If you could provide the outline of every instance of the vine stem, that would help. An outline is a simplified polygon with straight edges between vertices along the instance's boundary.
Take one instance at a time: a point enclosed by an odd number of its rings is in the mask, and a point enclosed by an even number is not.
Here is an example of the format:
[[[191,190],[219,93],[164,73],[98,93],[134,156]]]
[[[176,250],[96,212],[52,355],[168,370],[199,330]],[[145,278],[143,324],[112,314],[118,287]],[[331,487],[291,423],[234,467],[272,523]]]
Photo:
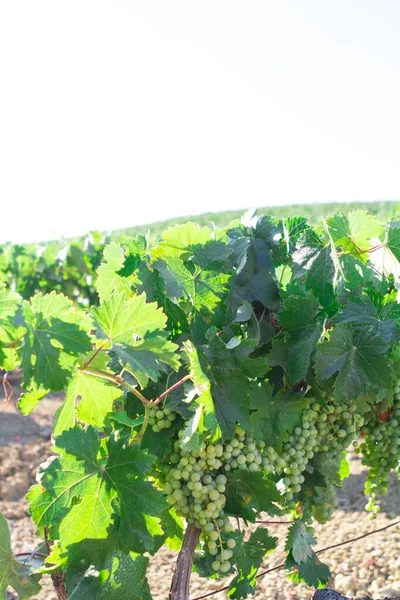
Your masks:
[[[100,352],[104,347],[106,344],[108,340],[104,342],[96,349],[96,350],[93,355],[89,358],[90,359],[81,366],[85,368],[88,367]]]
[[[142,402],[144,406],[145,412],[143,424],[139,433],[130,443],[130,445],[138,443],[141,441],[147,428],[149,419],[149,415],[151,407],[156,405],[166,396],[171,392],[182,385],[186,381],[191,378],[190,373],[182,378],[176,383],[163,392],[155,401],[149,400],[139,391],[124,380],[121,375],[117,375],[99,369],[93,368],[89,366],[94,358],[102,349],[104,344],[99,347],[89,361],[88,361],[79,368],[81,373],[102,379],[126,388]]]
[[[26,556],[31,557],[37,556],[45,558],[47,558],[47,555],[42,553],[33,551],[34,552],[23,552],[14,554],[14,557],[19,558],[17,557],[22,557]]]
[[[254,522],[257,524],[276,525],[290,525],[294,522],[286,521],[268,521],[258,520]]]
[[[191,374],[188,374],[181,379],[166,390],[157,398],[152,402],[153,406],[157,404],[170,393],[174,390],[181,386],[183,383],[191,378]]]
[[[141,400],[144,405],[152,403],[146,398],[135,388],[129,384],[121,377],[108,372],[97,369],[82,366],[80,370],[82,373],[106,380],[117,385],[123,386],[131,392],[137,397]]]
[[[400,520],[395,522],[388,525],[367,533],[359,536],[321,549],[314,553],[319,554],[335,548],[355,542],[375,534],[383,531],[400,524]],[[229,590],[230,584],[213,591],[198,597],[191,599],[194,600],[202,600],[206,598],[210,597],[222,591]],[[285,563],[280,564],[255,575],[258,578],[270,573],[281,569],[285,567]],[[181,599],[177,597],[176,600],[181,600]],[[183,596],[182,600],[186,600]]]
[[[133,445],[137,443],[140,443],[146,431],[148,424],[150,414],[151,406],[148,402],[144,407],[145,411],[145,413],[143,423],[138,435],[131,440],[129,445]]]
[[[190,590],[190,579],[194,555],[195,550],[199,539],[200,531],[192,524],[188,524],[181,549],[178,556],[172,581],[169,594],[169,600],[189,600]]]

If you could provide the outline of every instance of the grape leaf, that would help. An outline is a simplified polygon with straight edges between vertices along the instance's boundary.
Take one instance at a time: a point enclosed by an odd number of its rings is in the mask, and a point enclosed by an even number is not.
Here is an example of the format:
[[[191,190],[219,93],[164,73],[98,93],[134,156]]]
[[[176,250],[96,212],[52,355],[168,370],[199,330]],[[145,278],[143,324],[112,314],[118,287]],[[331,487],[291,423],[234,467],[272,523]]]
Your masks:
[[[303,232],[309,228],[307,223],[307,219],[303,217],[298,217],[290,217],[283,219],[282,223],[283,227],[284,240],[287,248],[287,253],[293,253],[297,240]]]
[[[87,598],[95,598],[99,600],[115,600],[131,598],[135,600],[152,600],[146,576],[149,559],[142,555],[132,552],[126,553],[121,551],[115,536],[111,535],[105,540],[87,540],[82,544],[75,544],[69,547],[69,553],[61,553],[59,548],[53,546],[52,552],[47,562],[64,565],[68,558],[68,567],[66,571],[66,583],[69,597],[78,600],[87,600]]]
[[[191,434],[196,437],[195,444],[197,440],[197,433],[202,434],[205,428],[209,431],[212,438],[218,434],[219,428],[215,413],[214,401],[211,392],[211,383],[202,370],[197,350],[192,341],[188,340],[183,343],[185,352],[189,365],[191,378],[195,387],[193,391],[195,391],[197,396],[196,401],[196,405],[201,407],[201,412],[197,417],[194,415],[189,416],[189,419],[193,419],[193,426],[197,420],[197,426]],[[183,443],[190,444],[191,437],[189,434],[189,440],[187,435]],[[197,408],[195,405],[195,410],[197,413]]]
[[[263,306],[271,310],[276,310],[279,306],[279,295],[278,288],[274,280],[274,272],[271,253],[271,248],[263,239],[247,239],[239,238],[236,243],[236,249],[240,248],[240,253],[238,257],[239,262],[239,266],[231,281],[231,291],[228,303],[227,322],[232,323],[236,318],[237,312],[239,308],[244,302],[248,302],[252,303],[256,301],[260,302]]]
[[[301,296],[291,295],[285,300],[283,309],[279,313],[279,323],[282,328],[289,333],[290,344],[287,359],[287,368],[290,379],[294,383],[306,378],[310,363],[311,356],[320,337],[322,332],[322,324],[318,321],[317,316],[319,305],[318,300],[312,296]]]
[[[194,246],[206,244],[212,237],[212,231],[207,227],[202,227],[190,221],[184,224],[179,224],[169,228],[163,232],[161,240],[156,248],[153,250],[152,255],[156,257],[162,257],[166,256],[179,257],[192,254]]]
[[[336,398],[341,399],[355,400],[370,387],[378,390],[390,388],[392,384],[392,370],[390,364],[390,359],[387,354],[388,344],[378,336],[363,332],[354,335],[347,326],[343,325],[335,328],[330,334],[330,339],[319,344],[315,358],[315,369],[317,377],[321,380],[328,379],[337,373],[334,386]]]
[[[337,323],[342,323],[351,324],[355,332],[360,332],[365,331],[366,334],[376,335],[390,344],[399,339],[399,329],[398,325],[400,318],[400,306],[391,296],[381,297],[377,294],[374,294],[372,299],[366,295],[350,300],[344,307],[337,318]]]
[[[122,396],[120,389],[111,384],[108,385],[103,381],[97,379],[92,375],[87,374],[78,370],[75,376],[68,386],[67,396],[65,402],[68,404],[73,402],[72,397],[75,396],[75,401],[79,395],[80,399],[76,412],[78,420],[89,425],[102,427],[107,414],[112,411],[114,401]]]
[[[112,352],[117,355],[121,362],[136,378],[142,387],[146,386],[149,378],[155,381],[168,365],[175,369],[179,368],[180,363],[176,353],[177,345],[167,339],[167,335],[164,331],[167,319],[162,310],[158,308],[156,303],[147,303],[145,294],[137,295],[127,299],[123,292],[103,301],[99,308],[94,308],[93,313],[101,336],[105,336],[113,343]]]
[[[222,241],[211,240],[203,245],[195,245],[192,260],[194,264],[198,265],[201,269],[205,269],[209,271],[218,271],[220,272],[225,271],[228,262],[234,250],[229,245]]]
[[[400,260],[400,220],[391,220],[389,224],[387,235],[386,245],[387,247],[399,262]]]
[[[131,291],[129,281],[125,276],[124,268],[125,260],[125,255],[121,245],[113,242],[108,245],[104,248],[103,261],[97,271],[98,276],[96,283],[96,288],[101,300],[111,297],[113,294],[117,294],[124,292],[129,295]]]
[[[16,591],[20,600],[26,600],[30,598],[34,595],[40,592],[41,588],[39,582],[41,575],[32,575],[30,567],[17,560],[14,556],[11,548],[10,535],[6,520],[0,512],[0,596],[1,600],[6,600],[6,591],[9,585]]]
[[[275,483],[265,477],[261,471],[252,472],[244,471],[235,471],[229,475],[226,490],[226,512],[235,515],[240,514],[245,521],[255,522],[260,512],[265,512],[272,516],[281,514],[281,510],[275,503],[281,502],[281,496],[276,487]]]
[[[316,544],[316,541],[314,537],[306,531],[306,526],[304,522],[297,520],[289,527],[285,545],[285,550],[292,553],[293,558],[296,563],[306,562],[313,554],[313,550],[311,546]]]
[[[107,579],[102,585],[99,600],[151,600],[151,595],[147,579],[145,576],[149,561],[147,557],[132,552],[125,554],[120,551],[109,556],[102,570],[101,575],[108,575]]]
[[[130,346],[117,343],[114,343],[112,350],[118,357],[124,366],[137,380],[143,389],[147,384],[149,379],[157,381],[161,373],[168,371],[167,365],[171,367],[175,370],[179,370],[180,362],[177,353],[177,345],[167,339],[167,334],[147,334],[144,340],[137,343],[132,342]]]
[[[350,476],[351,473],[350,466],[349,462],[347,458],[347,452],[345,451],[344,450],[342,459],[340,464],[339,473],[340,480],[342,481],[346,478]]]
[[[251,422],[255,438],[264,440],[268,446],[279,447],[287,437],[301,421],[301,414],[308,403],[307,399],[291,397],[284,391],[279,392],[274,397],[272,385],[268,382],[264,382],[261,387],[253,387],[250,403],[250,408],[254,411],[251,415]]]
[[[15,316],[19,306],[20,296],[14,292],[8,290],[5,285],[0,283],[0,326],[2,326],[5,320]]]
[[[99,449],[99,442],[95,430],[90,427],[85,431],[75,428],[65,432],[56,439],[57,450],[63,454],[40,468],[41,477],[39,485],[33,487],[29,492],[30,510],[35,522],[40,528],[47,527],[51,539],[59,539],[63,548],[86,539],[100,539],[107,536],[108,528],[117,527],[122,548],[139,552],[154,552],[158,549],[154,535],[162,536],[163,532],[160,526],[160,516],[168,507],[163,495],[148,482],[140,480],[150,469],[154,461],[155,457],[134,446],[127,446],[123,440],[115,441],[110,438],[107,443],[108,458],[106,464],[100,463],[95,455]],[[118,524],[113,523],[118,515]]]
[[[304,277],[307,289],[312,291],[319,299],[321,303],[325,306],[331,303],[334,299],[333,281],[335,274],[335,267],[330,246],[325,244],[317,234],[311,230],[306,230],[300,237],[294,253],[292,257],[293,263],[293,280]]]
[[[183,519],[177,515],[175,509],[171,508],[168,512],[163,513],[161,521],[163,530],[168,537],[165,541],[166,546],[171,550],[175,551],[179,551],[181,547],[183,538],[184,530],[184,526]]]
[[[367,250],[371,245],[369,241],[371,238],[378,237],[384,233],[384,227],[377,221],[375,216],[369,214],[364,210],[356,210],[350,212],[347,217],[341,214],[327,219],[330,233],[334,241],[336,246],[343,246],[343,251],[355,255],[360,254],[360,250]]]
[[[268,366],[264,358],[251,358],[250,354],[254,351],[256,344],[255,340],[242,340],[240,344],[232,349],[228,349],[222,340],[211,330],[208,335],[208,345],[202,347],[202,352],[199,357],[202,370],[211,383],[211,392],[214,403],[216,416],[224,436],[232,439],[237,421],[246,429],[250,428],[248,405],[250,394],[249,378],[261,376],[268,371]]]
[[[370,266],[366,265],[356,257],[349,254],[343,254],[339,259],[342,271],[345,281],[346,288],[352,290],[359,290],[367,285],[372,287],[374,280],[374,274],[371,270]]]
[[[195,288],[192,274],[185,266],[184,262],[179,258],[173,257],[169,257],[167,262],[161,259],[152,264],[153,268],[157,269],[165,283],[167,293],[170,298],[181,298],[186,294],[191,297],[195,297]]]
[[[27,389],[34,382],[38,388],[42,387],[54,391],[61,390],[69,379],[70,373],[80,354],[89,352],[93,347],[88,332],[91,327],[91,321],[86,315],[74,309],[70,300],[61,294],[52,293],[45,295],[40,293],[33,297],[30,304],[25,303],[24,308],[25,321],[28,331],[25,340],[23,359],[24,385]]]
[[[321,584],[326,584],[330,576],[330,572],[328,567],[320,562],[312,547],[316,542],[315,538],[310,534],[307,533],[305,523],[297,519],[289,528],[284,549],[288,552],[285,564],[287,570],[295,568],[295,572],[288,577],[295,581],[304,581],[310,586],[317,587]]]
[[[316,588],[324,586],[328,583],[330,576],[330,570],[328,566],[320,562],[316,554],[313,552],[312,556],[305,562],[296,563],[291,553],[289,553],[285,563],[285,568],[288,570],[295,568],[294,573],[288,575],[289,579],[296,582],[305,582],[308,586]]]
[[[51,391],[42,387],[38,388],[34,382],[32,382],[30,388],[29,392],[22,393],[18,401],[18,407],[21,412],[26,416],[30,414],[40,401],[43,398]]]
[[[248,541],[244,542],[244,533],[240,533],[236,538],[237,544],[232,558],[232,562],[237,565],[237,574],[230,584],[227,595],[231,598],[240,600],[255,592],[256,576],[258,568],[261,566],[264,556],[273,550],[277,547],[277,538],[270,536],[267,529],[259,527],[252,532]]]
[[[166,324],[166,317],[161,309],[159,309],[155,303],[147,303],[145,294],[136,295],[128,299],[123,292],[119,294],[114,294],[110,297],[104,300],[99,307],[94,307],[92,311],[96,322],[99,328],[101,335],[115,342],[130,344],[135,337],[144,338],[148,332],[164,331]]]

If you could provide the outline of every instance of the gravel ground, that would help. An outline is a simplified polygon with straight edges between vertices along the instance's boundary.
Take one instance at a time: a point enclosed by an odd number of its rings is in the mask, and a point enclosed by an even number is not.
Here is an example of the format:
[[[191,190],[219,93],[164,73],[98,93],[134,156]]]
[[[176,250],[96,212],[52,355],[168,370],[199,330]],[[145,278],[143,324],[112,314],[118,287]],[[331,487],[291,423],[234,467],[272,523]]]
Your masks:
[[[35,545],[34,526],[29,516],[24,496],[34,481],[37,466],[49,453],[52,416],[61,402],[56,396],[43,401],[32,417],[22,417],[11,403],[0,402],[0,509],[9,521],[14,552],[30,551]],[[362,540],[327,552],[319,558],[330,566],[332,573],[331,587],[350,597],[368,594],[376,598],[394,595],[400,596],[400,525]],[[387,496],[380,501],[382,511],[372,523],[364,511],[366,500],[363,494],[365,471],[356,455],[350,455],[351,474],[338,494],[338,506],[333,520],[316,531],[320,548],[350,539],[386,525],[400,518],[400,486],[396,477],[392,475],[392,482]],[[260,577],[255,598],[266,600],[309,600],[313,591],[305,585],[295,585],[286,579],[284,572],[280,570]],[[152,560],[149,571],[149,580],[154,600],[165,600],[168,596],[168,591],[176,555],[163,548]],[[218,589],[227,583],[228,579],[216,581],[206,581],[193,574],[191,585],[191,595],[193,600],[198,596]],[[277,550],[265,560],[263,571],[282,563],[285,525],[269,527],[270,532],[282,540]],[[42,591],[34,600],[57,600],[49,579],[44,577]],[[216,600],[227,598],[222,591],[212,596]],[[7,595],[7,600],[17,600],[17,595],[10,591]]]

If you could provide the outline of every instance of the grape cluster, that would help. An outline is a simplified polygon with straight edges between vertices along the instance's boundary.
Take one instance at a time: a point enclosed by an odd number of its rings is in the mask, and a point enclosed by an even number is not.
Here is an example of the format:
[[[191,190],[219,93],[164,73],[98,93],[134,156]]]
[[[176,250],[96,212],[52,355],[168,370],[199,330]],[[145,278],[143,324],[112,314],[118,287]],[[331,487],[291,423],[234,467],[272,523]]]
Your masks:
[[[175,507],[177,514],[186,518],[188,523],[192,523],[201,530],[207,551],[212,558],[212,567],[215,572],[226,573],[231,569],[230,560],[237,541],[228,535],[234,529],[228,518],[224,513],[226,498],[227,473],[234,470],[246,470],[252,472],[260,469],[262,462],[262,451],[265,445],[263,441],[256,443],[241,427],[237,426],[235,437],[225,444],[207,444],[200,450],[189,451],[182,449],[179,439],[174,444],[174,450],[169,457],[170,464],[164,466],[165,483],[164,490],[171,505]],[[179,431],[180,438],[184,435]]]
[[[373,410],[369,413],[362,430],[363,440],[359,447],[363,455],[362,464],[368,466],[369,470],[365,486],[365,493],[371,497],[365,508],[371,513],[372,517],[381,509],[375,503],[376,495],[384,495],[388,488],[388,478],[391,471],[400,467],[400,379],[394,385],[394,400],[392,410],[387,412],[383,420],[379,414]]]
[[[263,459],[263,469],[267,472],[283,476],[279,483],[286,508],[294,510],[299,500],[308,464],[313,463],[314,457],[318,458],[318,453],[322,453],[327,460],[336,461],[339,465],[343,457],[343,452],[357,436],[357,431],[363,423],[362,417],[355,412],[355,406],[335,405],[332,398],[327,397],[326,406],[322,406],[311,398],[302,412],[300,423],[289,437],[280,455],[271,447],[266,448],[265,455]],[[307,496],[301,497],[304,518],[315,516],[319,522],[325,522],[331,517],[331,510],[335,504],[335,483],[327,482],[326,487],[318,489],[318,496],[311,499]]]
[[[332,511],[336,504],[336,489],[340,482],[333,474],[331,479],[326,472],[322,484],[313,483],[312,474],[315,470],[319,473],[324,464],[336,465],[332,472],[338,472],[344,453],[351,443],[365,454],[365,462],[371,469],[366,486],[367,493],[385,492],[388,472],[400,463],[400,434],[397,429],[400,418],[400,379],[395,388],[396,399],[390,423],[380,421],[374,412],[365,417],[358,413],[357,405],[349,403],[336,404],[333,397],[326,396],[324,406],[311,397],[307,399],[298,424],[287,438],[282,449],[278,450],[262,441],[256,441],[238,425],[233,438],[225,443],[204,443],[200,449],[186,450],[182,441],[184,434],[180,431],[159,479],[169,502],[181,516],[201,530],[201,537],[213,570],[221,575],[230,571],[236,543],[232,524],[225,513],[227,481],[231,472],[241,470],[252,472],[261,471],[269,475],[276,481],[282,497],[282,505],[288,512],[300,509],[304,522],[311,523],[314,519],[323,524],[332,517]],[[170,426],[176,415],[167,409],[162,410],[155,407],[151,409],[149,422],[155,432]],[[365,437],[360,449],[357,439],[361,430]]]
[[[173,422],[176,418],[176,414],[171,409],[155,406],[150,409],[149,414],[149,424],[152,428],[153,431],[157,433],[163,429],[167,429],[171,427]]]

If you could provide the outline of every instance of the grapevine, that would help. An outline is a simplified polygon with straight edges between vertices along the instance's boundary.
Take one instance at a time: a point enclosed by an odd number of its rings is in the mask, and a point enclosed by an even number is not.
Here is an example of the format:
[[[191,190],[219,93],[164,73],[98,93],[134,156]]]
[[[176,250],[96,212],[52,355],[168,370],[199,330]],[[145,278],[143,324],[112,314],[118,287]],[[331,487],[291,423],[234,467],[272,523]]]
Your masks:
[[[313,229],[304,218],[275,219],[251,214],[218,231],[188,223],[167,229],[152,246],[143,236],[106,244],[101,260],[96,252],[75,280],[77,294],[37,280],[33,288],[10,286],[10,270],[3,270],[0,291],[0,369],[22,368],[24,389],[17,406],[28,416],[49,392],[65,391],[65,400],[55,416],[52,457],[38,467],[37,484],[28,492],[29,509],[44,544],[32,552],[35,562],[26,566],[12,553],[6,519],[0,518],[0,599],[9,584],[26,600],[39,592],[41,575],[51,572],[69,598],[113,599],[118,597],[151,598],[146,573],[150,558],[165,544],[177,552],[183,547],[171,589],[172,600],[187,599],[191,564],[200,576],[218,578],[231,574],[228,597],[242,599],[255,592],[258,568],[279,543],[263,525],[266,520],[285,517],[285,569],[291,578],[315,588],[328,582],[330,569],[316,558],[314,526],[332,519],[337,489],[349,473],[346,452],[352,446],[369,469],[365,490],[372,518],[379,510],[379,496],[386,492],[391,471],[399,471],[400,457],[400,307],[399,300],[400,222],[391,220],[385,227],[363,210],[334,216]]]

